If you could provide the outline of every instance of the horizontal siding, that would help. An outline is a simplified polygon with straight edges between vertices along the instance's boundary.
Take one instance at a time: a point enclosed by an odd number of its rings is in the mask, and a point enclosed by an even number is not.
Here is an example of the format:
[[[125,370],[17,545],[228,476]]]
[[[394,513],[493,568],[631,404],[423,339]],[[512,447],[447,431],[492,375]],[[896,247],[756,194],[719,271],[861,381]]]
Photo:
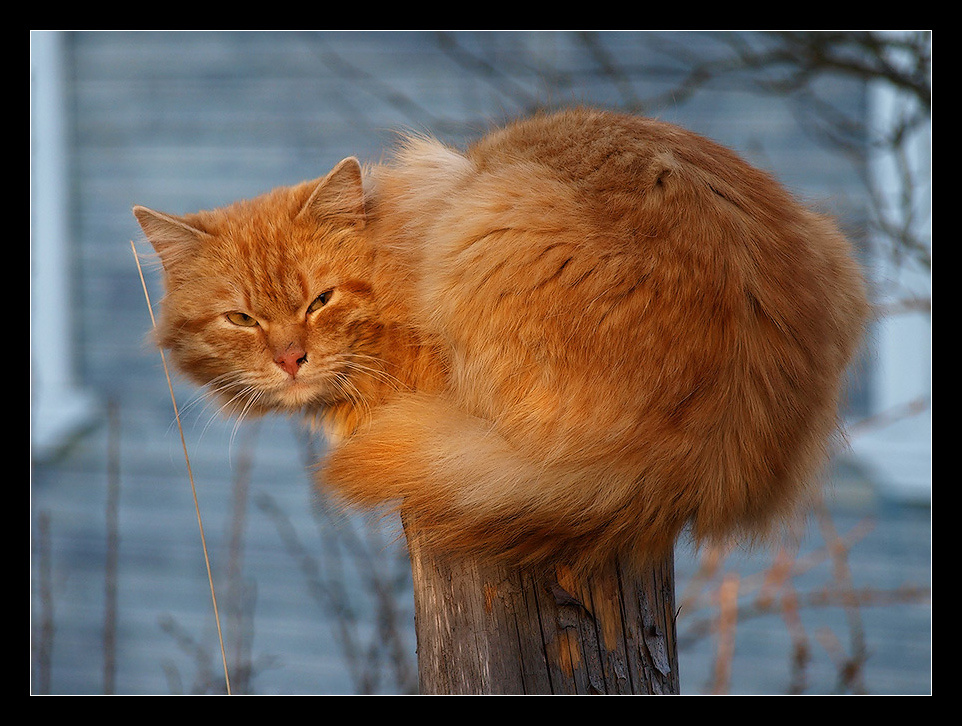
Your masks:
[[[137,203],[176,213],[215,206],[277,186],[319,176],[347,154],[376,162],[401,128],[428,130],[453,143],[465,143],[492,122],[542,103],[583,102],[620,106],[664,89],[664,81],[636,70],[663,63],[659,34],[616,32],[585,39],[577,33],[471,32],[456,34],[457,50],[435,32],[281,33],[245,32],[82,32],[69,34],[75,320],[83,383],[120,406],[122,418],[121,617],[120,690],[134,694],[175,690],[164,670],[169,665],[189,684],[194,665],[159,626],[168,615],[210,644],[210,604],[197,544],[197,531],[166,386],[158,356],[144,342],[150,324],[128,241],[141,239],[129,208]],[[315,500],[300,464],[300,452],[287,421],[268,419],[258,437],[248,519],[246,577],[258,587],[255,656],[277,659],[254,680],[258,693],[344,692],[353,686],[338,651],[332,619],[312,599],[300,572],[256,498],[272,497],[314,554],[324,551],[310,510]],[[35,471],[35,509],[53,514],[57,622],[54,685],[58,693],[98,692],[100,662],[89,655],[100,650],[104,541],[105,431],[103,426],[81,441],[63,460]],[[776,172],[793,190],[837,207],[848,221],[857,219],[859,204],[856,171],[832,157],[799,132],[793,107],[735,88],[707,89],[690,102],[650,110],[732,146],[753,161]],[[200,402],[185,411],[185,424],[216,568],[223,566],[233,486],[244,437]],[[737,688],[778,690],[783,653],[770,647],[785,630],[778,622],[758,625]],[[889,531],[905,533],[902,559],[878,555],[885,538],[874,539],[861,569],[893,563],[890,575],[906,577],[924,568],[913,542],[925,542],[925,523],[908,518]],[[913,652],[901,665],[897,655],[880,665],[890,682],[893,668],[909,691],[925,691],[924,653]],[[697,646],[683,655],[683,686],[698,693],[714,653]],[[904,619],[916,641],[927,626],[925,608]],[[857,114],[861,99],[850,85],[835,89]],[[177,381],[177,398],[183,407],[198,396],[193,388]],[[602,70],[610,58],[630,73],[610,79]],[[678,567],[681,587],[693,564],[681,552]],[[812,687],[829,691],[835,682],[830,668]],[[709,43],[707,35],[674,36],[688,43]],[[159,297],[158,277],[148,269],[151,294]],[[875,647],[897,648],[875,630]],[[367,620],[363,622],[365,642],[376,639]],[[413,631],[405,625],[409,654],[413,659]],[[351,593],[365,589],[353,572]],[[409,591],[398,602],[409,616]],[[753,679],[750,663],[765,665]],[[391,690],[388,674],[380,688]]]

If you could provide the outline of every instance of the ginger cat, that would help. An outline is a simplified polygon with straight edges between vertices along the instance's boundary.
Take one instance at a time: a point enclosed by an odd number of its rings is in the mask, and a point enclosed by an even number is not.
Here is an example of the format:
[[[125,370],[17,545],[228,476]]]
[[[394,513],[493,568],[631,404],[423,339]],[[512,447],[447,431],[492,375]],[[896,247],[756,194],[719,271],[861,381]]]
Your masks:
[[[364,170],[350,157],[324,177],[218,209],[176,217],[135,206],[134,213],[162,261],[166,293],[156,334],[179,370],[218,394],[227,409],[241,415],[275,411],[302,413],[326,427],[332,446],[316,478],[353,503],[398,502],[438,547],[525,563],[551,559],[589,568],[617,554],[642,564],[667,554],[687,525],[696,542],[764,534],[809,493],[837,426],[837,405],[847,365],[860,340],[868,309],[863,281],[849,245],[832,222],[801,207],[773,179],[711,141],[662,122],[600,110],[575,109],[535,116],[498,129],[462,153],[428,138],[408,138],[390,162]]]

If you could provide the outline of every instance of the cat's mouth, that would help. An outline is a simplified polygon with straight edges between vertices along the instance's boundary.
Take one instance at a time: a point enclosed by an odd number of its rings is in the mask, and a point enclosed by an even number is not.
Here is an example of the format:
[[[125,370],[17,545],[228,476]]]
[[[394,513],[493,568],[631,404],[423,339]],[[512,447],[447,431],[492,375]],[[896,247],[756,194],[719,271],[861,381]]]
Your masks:
[[[261,415],[272,413],[289,413],[309,407],[313,407],[323,403],[325,386],[309,380],[308,376],[288,376],[284,379],[276,378],[269,380],[261,380],[232,388],[222,387],[217,391],[224,412],[234,416]]]
[[[302,365],[291,375],[279,367],[269,373],[262,371],[260,375],[247,377],[246,381],[229,387],[223,386],[218,391],[225,404],[225,410],[233,414],[245,415],[249,413],[294,413],[337,405],[345,401],[356,401],[361,395],[357,380],[349,375],[350,369],[343,369],[331,361],[326,365],[319,361],[313,361],[314,366]]]
[[[293,409],[302,408],[306,405],[316,403],[318,399],[323,398],[323,387],[319,387],[317,383],[309,380],[307,376],[299,375],[294,377],[289,376],[272,388],[271,392],[274,398],[282,408]]]
[[[292,376],[287,375],[281,380],[276,380],[270,387],[269,391],[265,391],[276,404],[277,408],[286,411],[295,411],[331,405],[338,397],[335,391],[338,387],[337,382],[331,380],[332,376],[303,370]]]

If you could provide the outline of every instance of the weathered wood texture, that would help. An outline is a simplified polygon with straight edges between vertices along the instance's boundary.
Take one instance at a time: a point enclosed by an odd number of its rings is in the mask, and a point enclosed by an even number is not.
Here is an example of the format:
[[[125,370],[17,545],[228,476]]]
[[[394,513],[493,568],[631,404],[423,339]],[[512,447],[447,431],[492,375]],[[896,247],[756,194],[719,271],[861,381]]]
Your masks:
[[[643,572],[633,573],[615,563],[586,577],[577,577],[566,567],[548,567],[537,571],[521,570],[465,558],[450,559],[423,546],[414,524],[408,520],[405,527],[410,548],[414,586],[420,693],[427,695],[458,694],[678,694],[679,684],[674,618],[674,572],[672,557]]]

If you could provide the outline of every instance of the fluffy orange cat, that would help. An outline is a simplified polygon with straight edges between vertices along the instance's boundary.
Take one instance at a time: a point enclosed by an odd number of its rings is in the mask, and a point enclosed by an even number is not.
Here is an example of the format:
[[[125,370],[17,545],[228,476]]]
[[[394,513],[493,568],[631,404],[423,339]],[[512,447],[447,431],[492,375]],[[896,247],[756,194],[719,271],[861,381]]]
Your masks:
[[[524,563],[550,558],[586,567],[617,555],[643,562],[666,555],[686,526],[698,542],[766,532],[809,492],[834,431],[845,369],[858,344],[868,310],[862,279],[849,245],[832,222],[801,207],[773,179],[710,140],[658,121],[590,108],[534,116],[497,130],[462,153],[429,138],[408,138],[389,163],[363,169],[348,157],[326,176],[219,209],[174,217],[137,206],[133,211],[163,264],[166,293],[158,326],[159,341],[182,372],[216,392],[228,409],[242,415],[274,411],[303,413],[325,426],[332,445],[317,479],[355,503],[398,502],[436,546]]]

